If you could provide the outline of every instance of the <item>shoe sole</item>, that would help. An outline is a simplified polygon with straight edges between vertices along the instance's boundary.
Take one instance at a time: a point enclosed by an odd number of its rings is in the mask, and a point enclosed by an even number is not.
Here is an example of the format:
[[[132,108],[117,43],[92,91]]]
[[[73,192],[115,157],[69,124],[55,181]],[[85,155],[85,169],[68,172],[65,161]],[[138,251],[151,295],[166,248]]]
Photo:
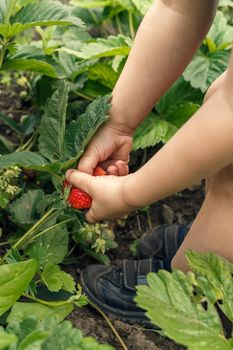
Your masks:
[[[80,283],[83,290],[83,291],[90,300],[91,301],[98,307],[108,315],[112,317],[113,318],[132,324],[138,324],[146,326],[150,328],[155,328],[155,326],[151,324],[151,323],[147,317],[146,317],[144,312],[137,312],[120,310],[112,307],[102,302],[91,292],[87,286],[83,277],[83,275],[81,272],[80,279]]]

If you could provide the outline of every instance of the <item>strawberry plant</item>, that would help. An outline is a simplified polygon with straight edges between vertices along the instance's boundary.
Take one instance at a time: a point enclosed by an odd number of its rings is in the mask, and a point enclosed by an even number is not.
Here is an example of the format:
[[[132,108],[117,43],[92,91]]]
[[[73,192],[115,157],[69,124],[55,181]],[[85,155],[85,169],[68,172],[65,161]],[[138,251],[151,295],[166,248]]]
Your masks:
[[[1,48],[0,57],[0,68],[3,70],[27,70],[41,74],[44,74],[53,77],[58,77],[55,66],[57,65],[50,57],[43,54],[43,51],[27,45],[27,47],[23,48],[18,47],[15,38],[24,31],[39,26],[47,27],[57,25],[73,25],[81,27],[83,24],[81,20],[73,15],[71,9],[57,1],[32,1],[10,0],[0,0],[0,33],[1,39],[0,44]]]
[[[232,335],[233,315],[233,280],[232,275],[233,269],[233,265],[219,256],[212,253],[199,254],[189,251],[186,255],[191,271],[186,275],[180,271],[174,271],[171,273],[161,270],[156,274],[148,274],[148,286],[138,286],[136,300],[139,306],[146,310],[148,316],[152,323],[161,328],[164,335],[187,347],[190,350],[205,350],[211,348],[218,350],[228,350],[232,349],[233,341]]]
[[[2,253],[0,260],[0,315],[5,314],[21,296],[38,303],[50,307],[63,307],[63,318],[69,314],[75,305],[81,306],[86,304],[86,300],[77,287],[72,276],[61,270],[60,265],[65,258],[69,259],[69,236],[72,232],[81,231],[84,222],[82,212],[72,210],[69,199],[72,194],[69,188],[63,190],[64,172],[71,167],[75,167],[86,146],[96,131],[107,118],[110,96],[99,98],[89,105],[85,113],[67,122],[67,107],[69,91],[69,85],[65,82],[60,82],[59,87],[53,94],[44,107],[38,130],[32,135],[33,143],[30,151],[26,148],[0,156],[1,182],[1,190],[4,194],[1,205],[5,210],[5,215],[11,218],[12,229],[16,231],[12,234],[4,232],[8,227],[3,227],[3,235],[8,235],[7,240],[0,245]],[[94,249],[97,258],[101,259],[104,252],[112,245],[106,245],[105,240],[112,241],[110,235],[103,235],[100,229],[98,234],[92,237],[91,246],[84,245],[83,249],[87,254]],[[19,178],[21,168],[26,175],[28,171],[32,171],[40,184],[46,182],[48,191],[23,186],[21,177],[21,188],[11,183]],[[50,301],[43,300],[37,297],[37,289],[44,284],[51,293],[57,293],[63,290],[67,293],[66,299]],[[106,174],[100,167],[95,170],[96,177]],[[5,121],[9,126],[13,126],[6,117]],[[78,243],[78,239],[74,239],[74,248]],[[6,293],[9,287],[11,292]],[[16,199],[12,200],[16,195]]]
[[[28,350],[36,347],[36,349],[41,350],[51,349],[55,350],[64,349],[84,350],[88,349],[93,350],[113,350],[113,347],[106,345],[99,345],[93,338],[87,337],[83,337],[80,331],[74,329],[69,321],[64,321],[59,324],[58,318],[59,312],[62,314],[61,309],[55,316],[54,312],[45,306],[39,305],[35,308],[31,305],[27,305],[23,310],[19,302],[7,319],[8,324],[6,330],[0,329],[0,349],[9,350],[18,350],[23,349]],[[39,317],[30,315],[36,311],[41,315]]]
[[[111,349],[111,347],[97,344],[93,339],[85,338],[64,319],[77,307],[85,305],[88,301],[64,266],[74,263],[78,264],[82,257],[89,256],[103,263],[109,263],[110,259],[105,253],[116,246],[112,225],[108,223],[93,225],[85,224],[82,208],[90,208],[92,198],[63,182],[65,171],[76,166],[86,147],[95,133],[107,119],[110,105],[110,96],[130,52],[136,31],[142,19],[154,0],[72,0],[67,6],[56,0],[0,0],[0,56],[1,84],[13,85],[15,80],[21,89],[22,105],[30,106],[30,110],[19,115],[0,113],[0,121],[4,128],[0,136],[0,205],[1,209],[0,246],[0,325],[0,349],[17,350],[37,348],[42,350],[63,348],[68,349]],[[186,276],[180,272],[167,273],[162,271],[157,275],[148,275],[149,286],[138,288],[137,303],[146,310],[152,322],[162,328],[164,334],[191,349],[228,349],[232,348],[232,334],[225,332],[218,314],[219,310],[232,322],[232,290],[231,265],[216,256],[188,253],[188,259],[193,272]],[[182,76],[156,105],[150,114],[136,131],[134,137],[133,152],[165,142],[199,109],[208,86],[226,69],[232,42],[232,0],[221,0],[215,21],[199,50]],[[202,339],[203,347],[199,347],[198,340]],[[187,333],[192,331],[193,337],[188,337]],[[85,202],[80,207],[79,198]],[[3,91],[7,85],[1,85]]]
[[[213,24],[202,45],[183,75],[163,98],[157,104],[152,112],[136,131],[134,141],[134,150],[143,149],[161,143],[166,143],[173,135],[197,110],[201,104],[206,90],[217,77],[226,70],[232,44],[232,25],[228,23],[227,18],[223,10],[232,6],[232,2],[220,1],[219,10]],[[103,95],[113,88],[132,46],[133,37],[130,32],[130,25],[123,33],[117,25],[117,17],[129,12],[134,18],[135,29],[139,23],[136,19],[143,16],[154,2],[150,0],[145,2],[133,0],[124,2],[120,1],[111,1],[73,0],[72,4],[77,6],[77,13],[82,18],[86,18],[80,8],[88,12],[93,11],[98,19],[97,23],[90,19],[89,26],[107,26],[110,20],[115,35],[104,34],[102,38],[89,38],[80,41],[79,45],[76,44],[77,50],[65,44],[60,50],[80,63],[80,68],[73,77],[82,79],[81,90],[84,98],[91,99],[96,97],[101,90]],[[75,90],[79,93],[80,85],[76,84]],[[122,17],[120,23],[126,23]]]

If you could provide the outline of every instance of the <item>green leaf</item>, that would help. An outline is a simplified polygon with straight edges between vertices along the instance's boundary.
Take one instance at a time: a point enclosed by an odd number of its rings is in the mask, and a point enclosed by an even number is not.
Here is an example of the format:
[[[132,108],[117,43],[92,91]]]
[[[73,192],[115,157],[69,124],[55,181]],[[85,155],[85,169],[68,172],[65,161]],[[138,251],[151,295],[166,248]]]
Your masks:
[[[154,2],[154,0],[132,0],[133,3],[139,12],[144,16],[153,4]]]
[[[75,157],[77,161],[80,156],[81,156],[85,149],[85,148],[100,126],[107,120],[108,116],[108,111],[110,107],[110,96],[106,96],[98,98],[93,102],[89,105],[86,111],[83,115],[79,117],[77,121],[72,121],[67,129],[66,136],[66,150],[67,158]]]
[[[119,5],[123,9],[129,12],[135,12],[135,7],[132,0],[115,0],[115,3],[112,4],[117,5]]]
[[[173,125],[178,128],[182,126],[193,114],[197,111],[201,104],[203,99],[203,95],[200,90],[196,90],[192,88],[190,84],[181,77],[177,81],[172,87],[160,100],[155,107],[159,113],[165,120]]]
[[[112,0],[72,0],[71,3],[72,5],[83,8],[90,9],[94,8],[103,7],[111,6],[112,4]]]
[[[213,81],[217,79],[217,77],[227,69],[230,52],[224,49],[229,48],[233,40],[233,27],[227,24],[227,20],[224,16],[222,12],[218,12],[216,16],[213,24],[204,42],[204,44],[199,51],[185,71],[184,76],[185,80],[190,82],[191,86],[195,88],[200,88],[202,92],[206,91]]]
[[[60,162],[49,163],[46,159],[39,155],[39,154],[27,151],[24,151],[20,152],[16,152],[4,155],[0,155],[0,169],[5,169],[16,165],[23,168],[28,169],[36,170],[44,172],[48,172],[52,174],[56,174],[60,171],[61,166]]]
[[[100,96],[104,97],[104,96],[109,94],[111,93],[111,89],[110,89],[104,85],[96,81],[91,80],[87,80],[87,81],[84,86],[81,90],[80,92],[89,97],[95,99],[99,97]]]
[[[136,130],[134,135],[133,146],[133,150],[135,151],[139,149],[144,149],[144,148],[153,146],[160,142],[166,143],[174,134],[177,130],[177,128],[169,122],[163,119],[161,119],[153,113],[150,114],[140,125]]]
[[[64,5],[58,1],[50,0],[41,1],[30,3],[24,7],[16,14],[12,20],[12,23],[18,23],[27,24],[35,26],[43,26],[63,24],[71,24],[81,26],[83,25],[82,21],[78,18],[72,15],[72,9],[68,6]]]
[[[152,273],[148,275],[148,282],[149,286],[137,286],[137,296],[135,299],[139,306],[146,310],[148,316],[154,324],[158,326],[163,330],[163,334],[176,341],[176,342],[185,346],[190,350],[205,350],[209,349],[218,350],[228,350],[233,349],[229,341],[224,337],[221,322],[217,312],[215,308],[212,304],[208,304],[207,310],[201,305],[193,301],[193,290],[192,281],[194,277],[190,273],[186,276],[180,271],[169,272],[160,270],[157,274]]]
[[[55,58],[55,56],[48,55],[47,56],[43,50],[35,46],[31,46],[19,45],[17,52],[11,55],[8,55],[4,62],[3,68],[6,69],[25,70],[34,71],[40,74],[46,75],[53,78],[63,78],[65,74],[63,67],[58,62]]]
[[[18,166],[29,169],[39,169],[44,167],[48,164],[46,160],[38,154],[26,151],[22,151],[24,152],[16,152],[9,154],[0,156],[0,169],[5,169],[9,167],[17,165]]]
[[[25,252],[28,256],[37,260],[40,266],[44,266],[49,263],[54,264],[58,264],[62,262],[68,250],[68,234],[67,230],[65,226],[61,226],[53,229],[41,236],[26,248]]]
[[[199,282],[201,288],[205,293],[208,298],[213,304],[218,303],[219,307],[228,318],[233,322],[233,279],[232,275],[233,269],[233,265],[221,257],[211,253],[202,254],[193,252],[194,251],[188,251],[186,255],[188,263],[192,270],[196,273],[197,277],[197,281]]]
[[[21,320],[16,320],[7,327],[7,331],[16,334],[19,338],[19,344],[17,344],[17,350],[27,350],[31,349],[40,350],[114,350],[111,346],[100,344],[100,345],[93,339],[89,337],[84,338],[79,330],[75,329],[69,321],[64,321],[60,324],[58,324],[55,318],[50,316],[39,322],[38,321],[37,314],[32,312],[35,316],[28,317]]]
[[[41,276],[43,281],[47,287],[51,292],[57,292],[62,289],[67,291],[72,292],[75,290],[75,283],[73,277],[70,275],[61,270],[61,269],[58,265],[48,264],[50,265],[46,265],[43,271]]]
[[[76,74],[79,68],[79,66],[77,62],[75,57],[63,51],[59,51],[59,62],[62,66],[67,77],[72,79],[72,76]]]
[[[159,114],[164,116],[165,117],[170,114],[170,109],[171,111],[174,107],[174,106],[183,104],[190,103],[190,102],[198,105],[201,105],[203,100],[203,95],[200,90],[197,90],[192,87],[187,81],[185,81],[183,77],[180,77],[175,83],[168,91],[159,101],[156,105],[156,110],[158,110]]]
[[[4,265],[0,266],[0,316],[4,313],[18,300],[28,286],[35,274],[37,270],[37,264],[36,260],[32,259],[31,260],[25,261],[19,263]]]
[[[59,160],[62,161],[66,160],[65,153],[65,135],[66,115],[68,99],[69,88],[68,83],[62,82],[59,87],[54,93],[47,103],[45,107],[44,114],[41,121],[39,143],[39,150],[42,155],[51,161]]]
[[[52,78],[56,78],[58,77],[56,72],[53,66],[47,62],[41,61],[34,59],[7,59],[9,60],[5,60],[3,66],[2,64],[1,70],[5,71],[7,70],[24,71],[28,71],[35,72],[39,74],[48,76]]]
[[[233,0],[220,0],[219,5],[220,6],[228,6],[233,7]]]
[[[219,50],[223,49],[225,46],[229,46],[233,41],[233,27],[227,23],[227,19],[222,12],[218,11],[215,18],[210,30],[208,34],[207,33],[207,38],[210,38],[215,45],[216,49],[216,51]]]
[[[32,27],[39,26],[67,25],[75,25],[83,28],[83,22],[77,17],[73,16],[71,8],[67,6],[62,4],[58,1],[49,0],[30,3],[26,2],[22,3],[23,7],[19,11],[15,11],[14,4],[10,12],[12,13],[7,14],[6,5],[4,2],[10,4],[9,7],[17,1],[7,0],[1,0],[0,7],[0,33],[4,38],[9,39],[27,29]],[[11,16],[10,24],[7,19]],[[18,12],[12,17],[11,15],[15,12]]]
[[[96,63],[88,69],[88,78],[92,80],[97,81],[110,88],[111,89],[113,89],[115,85],[118,78],[118,76],[117,74],[112,68],[105,64],[100,63]]]
[[[18,146],[6,138],[4,136],[0,135],[0,153],[6,154],[5,153],[13,152],[17,147]],[[3,146],[3,150],[1,146],[1,144]]]
[[[17,5],[18,0],[1,0],[0,3],[0,23],[8,23],[9,20],[12,15],[14,14],[16,9],[17,9],[16,5]]]
[[[80,51],[77,51],[66,48],[61,48],[60,50],[71,54],[79,58],[85,59],[89,59],[105,57],[109,57],[118,55],[127,56],[129,53],[132,45],[132,41],[130,38],[123,35],[116,36],[110,36],[106,39],[102,38],[98,38],[95,42],[87,43],[82,46]]]
[[[31,3],[24,7],[16,14],[12,20],[12,24],[19,23],[24,25],[24,28],[29,28],[35,26],[40,26],[63,25],[74,25],[82,27],[84,23],[80,19],[72,15],[72,9],[69,7],[60,3],[59,1],[45,0],[47,1],[42,1],[34,3]]]
[[[37,319],[41,321],[48,317],[52,317],[57,321],[55,322],[59,323],[62,321],[72,312],[73,308],[74,307],[70,304],[66,304],[62,306],[56,307],[50,307],[37,303],[32,303],[18,302],[13,305],[13,306],[11,311],[7,319],[7,323],[21,322],[24,319],[31,316],[32,315],[36,315]]]
[[[11,220],[16,223],[26,225],[32,224],[36,222],[40,218],[44,211],[45,210],[41,210],[41,202],[42,202],[46,205],[42,206],[45,207],[48,203],[45,196],[44,192],[41,190],[30,190],[24,194],[18,199],[12,203],[9,210],[11,214]]]
[[[176,105],[171,107],[168,114],[166,116],[166,120],[178,128],[180,128],[184,123],[188,121],[193,114],[196,113],[200,106],[200,105],[192,103],[193,102],[187,102],[185,103],[178,104]]]
[[[72,346],[77,346],[80,344],[82,337],[81,333],[77,330],[73,328],[70,322],[65,321],[59,325],[57,325],[52,334],[45,342],[43,345],[42,349],[45,350],[49,350],[54,349],[52,350],[67,349],[72,349]]]
[[[20,23],[14,24],[13,25],[8,23],[6,24],[0,23],[0,35],[8,40],[24,30],[24,26],[21,24]]]
[[[193,88],[200,89],[204,93],[217,77],[224,72],[227,68],[229,57],[229,52],[221,50],[223,51],[218,51],[213,53],[205,54],[201,52],[198,53],[190,64],[184,72],[184,76],[185,80],[190,82],[190,83]]]
[[[16,342],[17,341],[17,337],[13,334],[8,333],[3,330],[4,329],[0,327],[0,349],[2,350],[6,350],[6,348],[10,346]]]
[[[0,114],[0,120],[4,122],[5,126],[6,125],[16,132],[16,133],[23,134],[23,131],[20,125],[12,118],[8,116],[1,113]]]

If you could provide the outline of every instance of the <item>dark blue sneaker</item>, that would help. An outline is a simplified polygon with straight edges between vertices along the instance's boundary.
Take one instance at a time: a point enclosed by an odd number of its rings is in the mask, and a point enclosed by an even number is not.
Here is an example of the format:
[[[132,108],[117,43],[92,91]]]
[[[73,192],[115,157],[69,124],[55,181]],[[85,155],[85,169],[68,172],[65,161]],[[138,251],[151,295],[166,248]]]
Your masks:
[[[137,323],[149,325],[150,323],[143,310],[138,307],[134,301],[136,293],[136,286],[147,284],[146,276],[150,272],[158,272],[160,269],[171,270],[171,261],[177,250],[184,239],[189,229],[189,226],[171,225],[172,226],[163,225],[150,231],[142,237],[139,243],[139,252],[140,260],[123,260],[121,267],[100,265],[90,265],[81,272],[80,282],[84,292],[90,300],[106,313],[111,315],[118,319],[131,323]]]

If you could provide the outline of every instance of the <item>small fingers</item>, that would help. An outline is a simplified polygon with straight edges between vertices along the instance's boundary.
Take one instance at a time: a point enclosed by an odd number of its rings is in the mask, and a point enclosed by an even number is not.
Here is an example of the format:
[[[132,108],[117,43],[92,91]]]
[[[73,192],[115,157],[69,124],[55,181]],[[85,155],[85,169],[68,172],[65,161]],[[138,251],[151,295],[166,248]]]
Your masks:
[[[110,165],[107,169],[107,174],[110,175],[119,176],[119,171],[117,166],[115,165]]]
[[[128,163],[127,165],[126,162],[120,160],[116,162],[116,165],[118,169],[119,175],[120,176],[124,176],[128,175],[129,171]]]
[[[96,218],[94,214],[93,215],[93,211],[91,208],[85,215],[86,220],[90,223],[93,224],[94,224],[100,221],[100,219]]]
[[[123,161],[119,160],[120,161],[116,161],[115,164],[108,167],[107,170],[108,175],[120,176],[124,176],[128,175],[129,171],[129,168],[127,164]]]
[[[93,170],[97,165],[100,161],[101,156],[97,148],[95,147],[91,147],[90,149],[89,147],[81,158],[78,165],[78,170],[87,173],[91,175],[93,174]]]
[[[92,196],[91,181],[92,183],[93,178],[90,174],[84,173],[74,169],[69,169],[66,173],[66,177],[69,183],[74,186],[79,188],[87,193]]]

